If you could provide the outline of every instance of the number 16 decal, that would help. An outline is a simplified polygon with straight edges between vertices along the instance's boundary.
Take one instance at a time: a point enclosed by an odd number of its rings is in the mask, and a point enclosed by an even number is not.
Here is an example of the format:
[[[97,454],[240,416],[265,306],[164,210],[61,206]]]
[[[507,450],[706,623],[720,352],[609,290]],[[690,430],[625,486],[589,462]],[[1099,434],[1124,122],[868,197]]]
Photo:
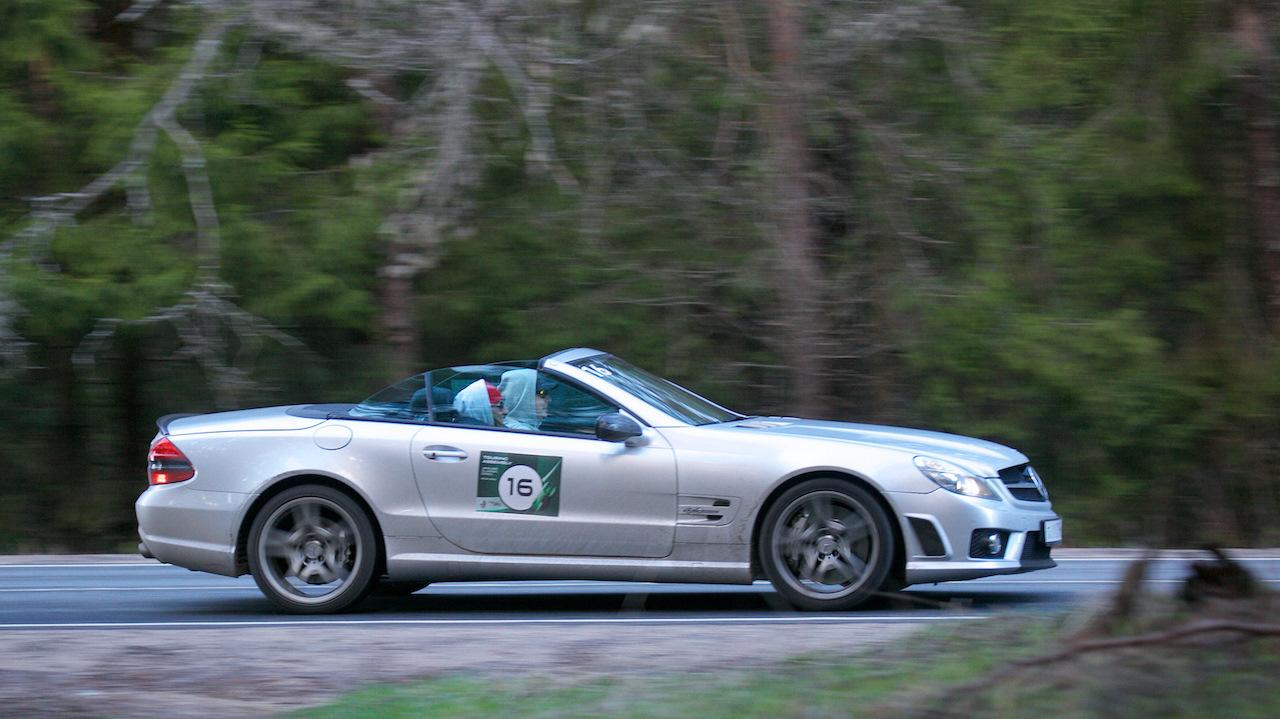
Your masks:
[[[487,452],[482,451],[477,492],[477,510],[487,512],[531,514],[550,516],[558,516],[561,458],[554,457]]]
[[[499,479],[498,488],[499,496],[506,506],[514,511],[523,512],[531,509],[536,498],[540,496],[543,488],[543,479],[531,466],[520,464],[510,466]]]

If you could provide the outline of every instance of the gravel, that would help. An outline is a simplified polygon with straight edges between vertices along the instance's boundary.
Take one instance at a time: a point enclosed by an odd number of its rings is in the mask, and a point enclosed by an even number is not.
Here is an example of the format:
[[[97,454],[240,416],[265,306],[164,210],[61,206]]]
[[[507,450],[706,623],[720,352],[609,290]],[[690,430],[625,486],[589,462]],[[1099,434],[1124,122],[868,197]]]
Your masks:
[[[0,633],[0,705],[6,718],[139,717],[254,719],[324,704],[365,685],[453,675],[505,677],[540,675],[562,680],[707,672],[729,669],[763,668],[794,655],[849,650],[857,644],[892,642],[915,629],[906,623],[841,624],[733,624],[721,625],[510,624],[494,625],[241,627],[209,629],[6,630]]]

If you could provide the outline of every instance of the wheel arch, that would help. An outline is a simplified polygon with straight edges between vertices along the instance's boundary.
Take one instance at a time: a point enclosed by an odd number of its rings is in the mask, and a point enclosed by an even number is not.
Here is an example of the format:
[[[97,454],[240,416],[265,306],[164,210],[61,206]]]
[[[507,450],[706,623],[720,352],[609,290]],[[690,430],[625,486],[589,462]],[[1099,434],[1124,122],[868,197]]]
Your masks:
[[[801,483],[816,479],[834,479],[860,487],[876,500],[889,519],[889,523],[894,535],[894,554],[891,561],[889,577],[899,585],[905,584],[906,556],[905,543],[899,515],[881,491],[864,478],[852,473],[829,470],[816,470],[794,476],[776,486],[761,504],[756,514],[749,540],[751,569],[753,577],[764,578],[764,573],[759,553],[759,536],[763,529],[764,520],[770,509],[782,494]]]
[[[265,505],[273,498],[283,492],[298,486],[317,485],[340,491],[358,504],[371,523],[377,545],[377,552],[375,570],[375,579],[385,572],[385,540],[380,523],[370,504],[363,495],[349,484],[337,478],[321,474],[300,474],[283,478],[264,489],[252,502],[242,518],[237,531],[235,546],[235,568],[239,575],[248,574],[248,540],[254,520]]]

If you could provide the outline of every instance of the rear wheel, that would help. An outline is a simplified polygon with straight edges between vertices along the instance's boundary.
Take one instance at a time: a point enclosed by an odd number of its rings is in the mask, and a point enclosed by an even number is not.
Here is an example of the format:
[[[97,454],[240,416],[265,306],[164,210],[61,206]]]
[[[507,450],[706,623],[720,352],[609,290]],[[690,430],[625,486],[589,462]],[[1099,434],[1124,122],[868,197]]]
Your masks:
[[[363,599],[372,588],[377,560],[377,542],[371,521],[363,508],[346,494],[325,486],[300,486],[285,491],[268,501],[254,519],[249,536],[249,568],[258,586],[267,598],[290,613],[315,614],[337,612]]]
[[[803,482],[784,493],[767,511],[759,538],[758,553],[767,578],[786,599],[800,609],[834,611],[852,608],[871,596],[884,585],[891,569],[895,541],[888,516],[878,501],[864,488],[833,478],[824,478]]]

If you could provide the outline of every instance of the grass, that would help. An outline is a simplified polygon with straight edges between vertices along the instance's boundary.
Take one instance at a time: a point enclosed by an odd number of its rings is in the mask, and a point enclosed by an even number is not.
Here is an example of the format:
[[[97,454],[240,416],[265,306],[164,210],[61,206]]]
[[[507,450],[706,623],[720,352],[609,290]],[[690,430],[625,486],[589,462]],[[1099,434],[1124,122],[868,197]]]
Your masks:
[[[576,717],[738,719],[753,717],[820,719],[830,717],[1134,717],[1280,717],[1280,637],[1217,632],[1174,641],[1074,653],[1043,665],[1018,666],[1016,661],[1047,656],[1078,644],[1090,618],[1077,615],[1022,615],[924,629],[895,645],[835,656],[800,656],[764,671],[562,679],[549,675],[524,675],[514,680],[498,677],[446,677],[410,684],[374,687],[353,694],[332,705],[290,715],[299,719],[502,718]],[[1182,608],[1169,605],[1107,636],[1147,633],[1191,620]]]

